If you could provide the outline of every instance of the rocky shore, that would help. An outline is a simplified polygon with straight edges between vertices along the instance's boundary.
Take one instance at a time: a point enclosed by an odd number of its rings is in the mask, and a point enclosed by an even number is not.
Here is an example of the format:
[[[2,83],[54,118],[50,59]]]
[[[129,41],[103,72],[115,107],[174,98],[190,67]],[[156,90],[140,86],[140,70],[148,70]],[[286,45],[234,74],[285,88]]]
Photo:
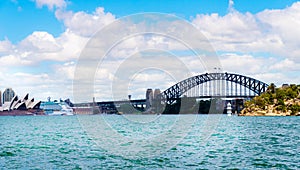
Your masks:
[[[264,109],[263,109],[259,107],[255,106],[255,104],[253,104],[248,107],[243,109],[239,115],[240,116],[300,116],[300,112],[297,112],[293,113],[293,111],[289,109],[285,110],[280,110],[277,108],[279,107],[274,104],[270,105],[266,105]],[[285,105],[289,108],[294,105],[296,104],[300,106],[300,101],[299,99],[295,99],[293,100],[289,100],[285,102]]]

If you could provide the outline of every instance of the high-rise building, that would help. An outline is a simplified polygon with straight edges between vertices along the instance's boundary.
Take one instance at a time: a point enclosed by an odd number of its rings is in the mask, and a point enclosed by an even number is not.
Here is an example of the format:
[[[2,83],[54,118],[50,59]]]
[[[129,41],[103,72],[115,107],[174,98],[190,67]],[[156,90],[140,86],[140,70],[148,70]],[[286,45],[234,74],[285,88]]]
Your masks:
[[[5,89],[5,91],[3,93],[3,99],[2,103],[9,102],[12,100],[15,95],[15,92],[11,89],[13,88],[9,88]]]
[[[2,106],[2,95],[0,90],[0,106]]]

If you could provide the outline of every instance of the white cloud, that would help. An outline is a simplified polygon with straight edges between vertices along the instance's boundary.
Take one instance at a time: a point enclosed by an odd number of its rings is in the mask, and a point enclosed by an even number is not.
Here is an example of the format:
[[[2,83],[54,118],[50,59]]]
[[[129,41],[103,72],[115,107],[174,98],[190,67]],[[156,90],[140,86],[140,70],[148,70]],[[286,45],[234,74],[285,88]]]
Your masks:
[[[74,13],[70,11],[58,10],[57,10],[55,14],[58,19],[63,21],[66,28],[75,33],[82,36],[90,36],[97,32],[99,30],[106,25],[107,25],[115,20],[115,16],[110,13],[106,13],[104,12],[104,8],[100,7],[98,7],[93,14],[89,14],[82,11]]]
[[[36,0],[38,6],[46,5],[49,9],[58,8],[55,13],[56,17],[64,23],[65,31],[56,38],[48,32],[36,31],[29,35],[18,44],[13,44],[7,39],[0,41],[0,72],[8,72],[1,76],[1,80],[18,91],[34,93],[34,97],[45,100],[46,97],[63,98],[72,97],[72,80],[89,76],[95,77],[95,95],[99,101],[111,98],[111,85],[115,78],[115,74],[119,67],[129,56],[138,54],[136,53],[150,48],[168,52],[174,52],[171,50],[187,50],[184,45],[163,35],[137,35],[133,37],[128,37],[118,44],[107,54],[108,59],[104,60],[94,75],[90,75],[91,68],[86,67],[82,73],[74,78],[75,63],[89,39],[95,32],[116,20],[115,16],[102,8],[98,8],[91,14],[82,11],[78,12],[66,11],[62,8],[66,6],[66,1],[58,0],[54,1]],[[290,80],[299,81],[297,74],[289,74],[284,72],[298,72],[300,67],[300,43],[300,33],[298,29],[300,25],[300,2],[281,10],[266,10],[256,14],[247,13],[243,14],[233,10],[233,1],[231,0],[229,13],[224,16],[216,14],[205,15],[199,14],[192,22],[209,40],[220,54],[220,59],[224,71],[239,73],[256,78],[268,83],[273,82],[279,84],[284,82],[289,83]],[[139,73],[127,88],[134,98],[143,98],[148,87],[165,89],[175,83],[167,74]],[[145,60],[135,60],[127,65],[127,70],[145,63],[151,64],[155,63],[159,66],[168,66],[164,69],[180,75],[182,70],[170,60],[149,60],[156,59],[151,57]],[[175,58],[181,60],[182,64],[190,68],[193,74],[200,74],[205,71],[204,66],[200,65],[199,58],[193,56],[180,54]],[[24,67],[31,69],[34,65],[50,60],[50,70],[35,74],[31,73],[26,73],[26,68],[22,72],[18,71],[14,74],[15,68]],[[145,31],[145,25],[141,24],[132,26],[127,28],[138,31]],[[163,29],[176,27],[176,22],[169,26],[164,22],[157,25]],[[124,34],[123,28],[116,28],[120,35]],[[111,33],[105,37],[110,39]]]
[[[299,40],[300,38],[300,33],[299,29],[300,25],[300,2],[295,2],[292,6],[282,10],[266,10],[257,14],[257,18],[263,23],[266,25],[265,29],[261,31],[265,31],[272,35],[276,35],[281,38],[281,43],[284,43],[283,44],[282,48],[276,49],[270,49],[268,50],[273,50],[285,56],[295,58],[299,58],[300,54],[299,48],[300,44]]]
[[[53,53],[51,57],[52,59],[60,61],[64,61],[73,60],[78,58],[81,52],[88,40],[88,38],[80,36],[74,33],[67,29],[60,37],[56,38],[58,43],[61,44],[62,48],[62,50],[57,53]]]
[[[2,83],[0,85],[0,89],[1,91],[8,87],[12,87],[14,89],[18,96],[22,97],[28,92],[32,98],[33,97],[38,100],[46,101],[49,96],[53,99],[57,99],[62,98],[62,99],[71,98],[71,100],[73,96],[72,85],[72,80],[69,78],[72,78],[72,66],[66,66],[66,68],[63,64],[59,67],[54,67],[54,69],[59,68],[58,70],[54,70],[48,73],[37,73],[17,72],[13,73],[7,72],[2,73],[0,79]]]
[[[221,54],[220,58],[222,65],[223,71],[225,72],[241,74],[247,76],[260,80],[266,83],[274,83],[280,87],[283,83],[292,83],[299,84],[300,78],[299,71],[300,65],[288,59],[275,58],[270,56],[269,57],[263,56],[265,57],[256,57],[252,55],[246,54],[239,55],[235,53],[224,53],[226,54]]]
[[[287,58],[279,62],[275,63],[275,64],[270,66],[270,69],[274,71],[274,70],[277,71],[281,72],[292,71],[300,71],[300,63],[297,63],[292,60],[291,60]]]
[[[222,65],[224,71],[232,72],[251,75],[261,73],[267,72],[269,71],[269,67],[275,63],[276,62],[273,58],[259,57],[255,57],[251,55],[247,54],[239,55],[235,53],[224,53],[226,54],[221,54],[220,58]]]
[[[292,84],[299,84],[300,77],[299,74],[295,75],[290,75],[285,72],[271,72],[269,73],[264,73],[253,75],[253,77],[257,79],[265,82],[266,83],[276,83],[274,84],[278,87],[281,87],[282,84],[287,84],[285,83]]]
[[[300,52],[299,45],[300,32],[298,28],[300,27],[300,2],[296,2],[291,6],[281,10],[266,10],[256,14],[246,13],[244,14],[237,11],[232,11],[224,16],[219,16],[218,14],[204,15],[197,15],[195,19],[191,22],[198,27],[218,51],[237,52],[266,52],[292,58],[295,60],[299,61]]]
[[[84,37],[79,36],[73,33],[68,30],[56,38],[52,35],[46,32],[34,32],[23,40],[17,45],[11,45],[9,41],[4,41],[0,42],[0,60],[2,59],[6,61],[10,58],[13,59],[13,58],[17,61],[21,60],[27,61],[23,64],[30,64],[28,63],[37,64],[44,60],[55,61],[61,61],[63,62],[76,59],[78,58],[88,39]],[[21,61],[16,63],[21,64]]]
[[[55,74],[58,79],[63,78],[66,80],[71,80],[71,82],[74,78],[74,74],[75,68],[76,67],[75,62],[71,61],[72,62],[68,62],[61,64],[54,65],[53,68],[55,72]]]
[[[149,70],[145,70],[144,72],[136,73],[132,78],[130,81],[128,88],[128,94],[132,94],[132,98],[145,98],[145,94],[147,89],[150,88],[154,89],[158,88],[162,90],[164,90],[168,88],[176,83],[176,80],[172,79],[175,78],[169,75],[165,72],[156,70],[155,69],[151,69]]]
[[[66,7],[67,4],[65,0],[35,0],[37,6],[40,8],[44,6],[45,6],[49,7],[47,8],[51,10],[55,7],[59,8],[63,8]]]
[[[27,37],[20,43],[18,48],[23,50],[26,51],[33,51],[37,53],[48,53],[60,51],[62,48],[60,45],[52,35],[46,32],[36,31]]]
[[[300,33],[299,29],[300,25],[300,2],[296,2],[292,6],[279,10],[265,10],[257,14],[245,13],[240,13],[232,8],[233,1],[229,1],[229,5],[231,9],[229,13],[224,16],[219,16],[218,14],[202,15],[197,15],[195,19],[192,21],[195,26],[200,29],[203,33],[213,45],[216,50],[220,53],[220,60],[225,71],[238,73],[248,75],[266,82],[273,82],[280,86],[283,83],[294,83],[299,84],[300,79],[299,75],[300,61],[300,52],[299,45]]]
[[[35,97],[37,99],[45,99],[45,96],[43,96],[44,92],[48,92],[48,87],[55,82],[50,79],[49,75],[43,73],[39,74],[31,74],[22,72],[18,72],[11,74],[4,72],[1,76],[1,82],[5,83],[0,85],[1,89],[1,90],[6,88],[8,87],[12,87],[19,96],[21,97],[25,95],[25,93],[30,93],[31,97]]]
[[[7,39],[4,39],[6,40],[0,41],[0,55],[9,54],[13,48],[13,44]]]
[[[217,45],[218,51],[220,47],[219,43],[223,43],[224,47],[220,50],[224,49],[233,50],[232,44],[238,44],[247,43],[251,42],[261,36],[258,24],[257,24],[254,16],[250,13],[242,14],[238,12],[233,12],[223,16],[219,16],[218,14],[204,15],[197,15],[195,19],[191,22],[197,27],[201,30],[208,39],[208,40],[212,42],[215,47]]]
[[[26,59],[13,55],[8,55],[0,57],[0,66],[3,68],[7,68],[7,69],[12,66],[14,67],[23,66],[31,65],[32,63],[32,61]]]
[[[234,11],[234,1],[233,0],[229,0],[228,9],[230,12]]]

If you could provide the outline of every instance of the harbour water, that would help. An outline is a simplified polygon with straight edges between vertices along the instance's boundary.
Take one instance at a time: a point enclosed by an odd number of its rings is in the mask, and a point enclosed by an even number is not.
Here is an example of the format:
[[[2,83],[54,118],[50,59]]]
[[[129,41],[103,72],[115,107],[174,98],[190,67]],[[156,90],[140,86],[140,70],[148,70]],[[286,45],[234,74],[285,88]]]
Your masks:
[[[176,121],[181,120],[179,115],[164,115],[156,116],[140,115],[132,116],[110,115],[84,116],[6,116],[0,117],[0,169],[117,169],[121,168],[136,169],[142,168],[153,169],[160,169],[164,168],[173,169],[262,169],[270,168],[279,169],[300,169],[300,158],[299,154],[300,146],[300,117],[243,117],[220,115],[185,115],[184,119],[191,122],[184,121],[176,125]],[[135,157],[134,140],[149,141],[148,149],[149,153],[147,156],[147,150],[143,150],[144,154]],[[165,133],[170,133],[165,138],[171,137],[176,140],[163,140],[164,145],[156,145],[153,141]],[[134,141],[126,146],[117,142],[120,137]],[[95,132],[99,132],[100,137],[94,136]],[[105,123],[109,126],[104,126],[98,122]],[[110,135],[115,132],[118,136]]]

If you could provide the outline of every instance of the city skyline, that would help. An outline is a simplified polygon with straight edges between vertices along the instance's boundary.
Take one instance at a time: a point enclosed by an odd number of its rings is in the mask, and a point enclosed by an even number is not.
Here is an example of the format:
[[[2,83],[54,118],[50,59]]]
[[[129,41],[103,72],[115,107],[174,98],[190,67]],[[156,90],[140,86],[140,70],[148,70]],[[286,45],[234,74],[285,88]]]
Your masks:
[[[213,1],[207,2],[203,1],[193,2],[167,1],[163,2],[155,1],[129,1],[125,2],[113,1],[96,1],[86,4],[82,1],[74,0],[69,1],[59,0],[50,1],[45,0],[25,1],[12,0],[0,3],[2,21],[0,27],[0,89],[11,87],[21,96],[29,93],[41,100],[46,100],[49,95],[54,99],[65,98],[72,98],[72,84],[77,60],[87,42],[98,30],[122,17],[135,13],[150,12],[169,13],[180,17],[194,25],[206,37],[218,54],[222,67],[222,71],[235,72],[255,78],[268,83],[274,82],[278,87],[285,83],[299,84],[300,58],[299,44],[300,32],[298,28],[300,24],[300,2],[296,1],[260,1],[245,2],[237,1]],[[98,84],[96,85],[95,94],[96,99],[101,101],[111,99],[108,85],[114,78],[114,70],[108,67],[113,63],[120,63],[129,55],[134,52],[135,48],[140,44],[153,47],[167,46],[167,50],[175,50],[174,43],[153,37],[149,38],[138,37],[121,44],[118,48],[110,54],[112,61],[107,61],[106,65],[97,71],[96,75]],[[176,83],[168,74],[157,71],[139,72],[131,82],[132,86],[128,87],[128,91],[133,98],[144,98],[146,89],[150,88],[155,89],[159,87],[162,91]],[[198,69],[190,60],[189,65],[197,75],[207,71],[202,68]],[[188,61],[190,54],[183,51],[177,51],[176,54]]]

